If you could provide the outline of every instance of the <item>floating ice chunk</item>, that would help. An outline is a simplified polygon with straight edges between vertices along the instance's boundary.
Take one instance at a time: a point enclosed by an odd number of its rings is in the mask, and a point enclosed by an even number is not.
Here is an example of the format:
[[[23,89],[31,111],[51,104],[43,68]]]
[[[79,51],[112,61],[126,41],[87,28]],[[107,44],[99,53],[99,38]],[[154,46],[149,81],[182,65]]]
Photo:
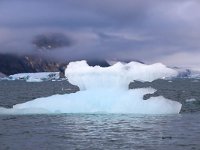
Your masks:
[[[39,82],[48,80],[59,79],[59,72],[40,72],[36,73],[22,73],[11,75],[10,74],[9,79],[16,80],[26,80],[28,82]]]
[[[8,77],[6,75],[0,72],[0,79]]]
[[[42,108],[41,109],[39,108],[31,108],[17,109],[11,109],[0,107],[0,114],[9,115],[13,115],[18,114],[22,115],[31,114],[49,114],[52,113]]]
[[[182,105],[178,102],[169,100],[162,97],[155,97],[148,100],[143,100],[143,97],[145,94],[154,93],[156,89],[149,88],[137,89],[133,89],[129,90],[128,86],[131,81],[137,80],[148,81],[152,81],[159,78],[175,76],[177,75],[177,72],[159,63],[151,65],[146,65],[135,62],[132,62],[127,64],[117,63],[112,66],[104,68],[98,66],[92,67],[87,65],[86,61],[82,61],[78,62],[73,62],[69,64],[65,72],[66,76],[70,83],[74,84],[79,86],[80,90],[76,93],[67,94],[63,95],[55,95],[48,97],[44,98],[40,98],[21,104],[14,105],[12,109],[1,108],[0,113],[9,114],[15,114],[44,113],[99,113],[97,112],[106,113],[124,113],[147,114],[176,114],[180,112]]]
[[[42,79],[34,78],[29,78],[25,81],[28,82],[42,82],[43,80]]]
[[[197,100],[193,98],[190,99],[186,99],[186,102],[195,102]]]

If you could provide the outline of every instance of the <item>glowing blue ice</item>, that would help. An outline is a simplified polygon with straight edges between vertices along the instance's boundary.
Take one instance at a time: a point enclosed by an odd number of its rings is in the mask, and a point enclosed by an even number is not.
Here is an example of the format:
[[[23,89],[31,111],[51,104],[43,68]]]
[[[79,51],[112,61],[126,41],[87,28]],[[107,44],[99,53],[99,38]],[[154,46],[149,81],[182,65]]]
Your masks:
[[[124,113],[147,114],[176,114],[180,112],[182,105],[178,102],[169,100],[162,97],[155,97],[148,100],[143,100],[143,96],[146,94],[155,92],[155,90],[151,88],[135,89],[129,90],[128,87],[129,83],[135,80],[152,81],[159,78],[171,77],[177,75],[176,71],[165,66],[159,63],[151,65],[139,64],[141,63],[133,62],[127,64],[117,63],[112,66],[104,68],[98,66],[92,67],[87,65],[86,61],[81,61],[77,62],[71,62],[68,66],[65,72],[66,76],[71,84],[79,85],[80,91],[76,93],[61,95],[55,95],[48,97],[44,98],[40,98],[21,104],[14,105],[12,109],[0,108],[0,113],[9,114],[14,114],[43,113]]]

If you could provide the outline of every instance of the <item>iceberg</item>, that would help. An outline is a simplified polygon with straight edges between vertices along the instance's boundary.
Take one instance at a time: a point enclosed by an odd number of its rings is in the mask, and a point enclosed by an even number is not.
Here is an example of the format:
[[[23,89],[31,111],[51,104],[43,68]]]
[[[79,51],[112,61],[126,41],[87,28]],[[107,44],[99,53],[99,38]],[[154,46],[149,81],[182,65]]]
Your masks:
[[[6,75],[0,72],[0,79],[3,78],[7,77],[6,76]]]
[[[22,73],[11,75],[8,77],[10,80],[24,80],[28,82],[40,82],[44,81],[55,80],[59,79],[59,72],[40,72],[36,73]]]
[[[178,102],[167,99],[161,96],[157,97],[153,97],[147,100],[143,100],[143,95],[150,93],[154,93],[156,90],[152,88],[132,89],[128,89],[129,83],[135,80],[150,81],[161,78],[177,76],[177,71],[171,69],[160,63],[149,65],[142,64],[137,62],[132,62],[125,64],[120,63],[120,62],[108,67],[104,67],[96,66],[93,67],[88,65],[86,61],[78,61],[69,63],[65,72],[66,77],[70,83],[78,86],[80,90],[75,93],[60,95],[55,95],[48,97],[42,98],[38,98],[34,100],[24,103],[15,105],[10,109],[0,107],[0,114],[31,114],[64,113],[122,113],[145,114],[177,114],[181,111],[182,104]]]
[[[200,70],[197,68],[185,68],[181,67],[183,68],[176,67],[172,68],[178,72],[178,74],[176,78],[183,78],[196,79],[200,79]]]
[[[195,102],[197,100],[193,98],[189,99],[184,100],[187,102]]]

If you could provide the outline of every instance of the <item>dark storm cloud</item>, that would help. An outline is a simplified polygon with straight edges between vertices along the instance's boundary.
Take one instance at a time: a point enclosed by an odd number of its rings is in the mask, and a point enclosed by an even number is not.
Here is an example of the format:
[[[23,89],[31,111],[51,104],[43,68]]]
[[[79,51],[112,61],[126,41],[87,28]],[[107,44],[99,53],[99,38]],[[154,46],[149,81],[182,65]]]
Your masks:
[[[34,37],[33,41],[32,42],[36,47],[37,49],[46,50],[53,50],[57,48],[68,47],[72,46],[73,42],[72,40],[65,35],[61,33],[48,33],[44,34],[40,34]]]
[[[35,52],[35,44],[33,44],[33,40],[36,36],[48,33],[57,33],[65,35],[71,40],[75,42],[69,46],[61,46],[55,47],[55,51],[50,51],[48,55],[52,55],[55,59],[84,59],[88,58],[99,59],[137,59],[146,62],[151,62],[160,61],[171,65],[176,64],[175,56],[179,57],[184,56],[177,64],[180,65],[188,63],[195,67],[200,61],[196,60],[192,60],[193,55],[200,56],[200,5],[200,1],[196,0],[120,0],[45,0],[0,0],[0,52],[5,53],[31,53]],[[192,61],[186,61],[187,56]]]

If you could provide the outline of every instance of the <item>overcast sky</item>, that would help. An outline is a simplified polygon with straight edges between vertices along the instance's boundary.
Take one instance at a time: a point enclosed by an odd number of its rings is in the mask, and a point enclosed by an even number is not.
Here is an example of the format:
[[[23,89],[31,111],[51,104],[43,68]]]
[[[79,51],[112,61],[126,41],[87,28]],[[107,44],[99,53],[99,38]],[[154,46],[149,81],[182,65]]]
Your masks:
[[[53,33],[60,33],[65,35],[72,43],[67,46],[61,47],[51,50],[44,51],[57,59],[64,59],[68,60],[75,59],[96,59],[129,60],[140,60],[147,63],[160,62],[168,65],[177,66],[183,66],[200,67],[200,0],[0,0],[0,53],[8,53],[27,54],[37,52],[36,48],[32,41],[37,35]]]

